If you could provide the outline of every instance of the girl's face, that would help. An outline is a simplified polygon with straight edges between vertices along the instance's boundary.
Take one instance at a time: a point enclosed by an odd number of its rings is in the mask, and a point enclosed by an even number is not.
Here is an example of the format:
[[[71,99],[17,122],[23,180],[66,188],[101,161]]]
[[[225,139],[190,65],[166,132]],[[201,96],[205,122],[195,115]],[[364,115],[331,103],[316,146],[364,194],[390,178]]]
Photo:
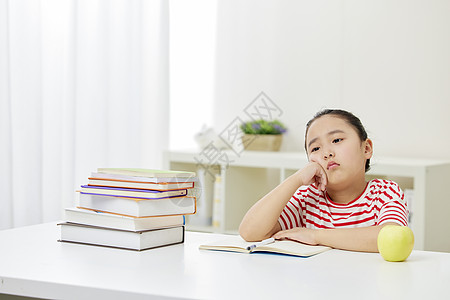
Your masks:
[[[330,115],[325,115],[315,120],[310,126],[306,136],[306,147],[308,156],[310,161],[320,164],[327,174],[328,179],[328,183],[327,187],[334,188],[345,187],[355,181],[365,177],[365,163],[372,155],[372,141],[368,139],[362,142],[355,128],[342,118]]]

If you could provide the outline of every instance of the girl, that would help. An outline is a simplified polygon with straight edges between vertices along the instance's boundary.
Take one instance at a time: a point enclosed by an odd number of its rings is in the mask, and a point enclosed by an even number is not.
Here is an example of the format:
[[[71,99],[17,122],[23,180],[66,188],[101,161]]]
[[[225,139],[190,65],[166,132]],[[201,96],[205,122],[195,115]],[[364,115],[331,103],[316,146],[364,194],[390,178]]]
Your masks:
[[[359,119],[351,113],[343,110],[331,110],[327,109],[318,113],[307,123],[305,137],[305,148],[309,161],[305,167],[289,177],[251,207],[241,222],[239,230],[242,237],[248,241],[255,241],[273,237],[277,239],[289,239],[313,245],[323,245],[341,249],[357,251],[378,252],[377,237],[380,230],[384,225],[391,224],[407,226],[407,209],[403,193],[395,182],[377,179],[366,182],[365,173],[369,168],[373,150],[373,145]]]

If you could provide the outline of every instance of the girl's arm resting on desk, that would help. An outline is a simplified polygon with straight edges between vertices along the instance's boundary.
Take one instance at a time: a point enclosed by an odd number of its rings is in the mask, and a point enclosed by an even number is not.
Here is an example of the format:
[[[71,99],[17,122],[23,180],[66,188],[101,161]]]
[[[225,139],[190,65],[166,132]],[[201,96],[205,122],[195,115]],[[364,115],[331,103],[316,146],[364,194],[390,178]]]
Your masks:
[[[378,252],[377,241],[378,234],[382,227],[389,224],[399,225],[395,223],[385,223],[384,225],[356,228],[321,229],[300,228],[299,227],[284,231],[280,231],[272,236],[276,239],[280,239],[285,238],[313,245],[322,245],[344,250],[368,252]]]
[[[270,237],[281,229],[278,219],[282,211],[291,197],[300,186],[315,183],[324,191],[327,182],[327,178],[325,173],[319,164],[312,162],[305,166],[305,167],[289,177],[251,207],[244,217],[240,225],[239,230],[240,235],[247,241],[259,241]]]
[[[241,222],[239,229],[240,235],[247,241],[259,241],[270,237],[281,229],[281,227],[278,222],[278,218],[287,202],[295,191],[297,185],[288,179],[281,184],[253,205],[248,211]]]

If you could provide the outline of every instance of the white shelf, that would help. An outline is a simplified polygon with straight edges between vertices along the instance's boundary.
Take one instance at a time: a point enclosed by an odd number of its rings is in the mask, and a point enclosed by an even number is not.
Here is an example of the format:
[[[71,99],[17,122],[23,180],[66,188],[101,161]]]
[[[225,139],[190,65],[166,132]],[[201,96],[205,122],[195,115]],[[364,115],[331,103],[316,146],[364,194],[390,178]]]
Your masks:
[[[229,151],[220,152],[228,158],[220,162],[209,162],[201,161],[201,150],[192,149],[181,151],[165,151],[165,168],[195,170],[199,167],[208,168],[215,168],[214,172],[222,174],[222,189],[224,193],[224,220],[219,229],[211,227],[213,232],[237,231],[238,224],[249,207],[283,180],[291,173],[307,164],[307,158],[305,152],[279,152],[245,151],[239,154]],[[414,193],[413,212],[411,222],[415,235],[415,249],[421,250],[444,251],[450,252],[450,238],[443,238],[442,232],[450,232],[450,219],[447,215],[450,211],[450,200],[446,198],[446,187],[450,186],[450,162],[438,160],[384,157],[376,157],[371,160],[371,169],[367,174],[371,176],[396,177],[404,177],[412,179]]]

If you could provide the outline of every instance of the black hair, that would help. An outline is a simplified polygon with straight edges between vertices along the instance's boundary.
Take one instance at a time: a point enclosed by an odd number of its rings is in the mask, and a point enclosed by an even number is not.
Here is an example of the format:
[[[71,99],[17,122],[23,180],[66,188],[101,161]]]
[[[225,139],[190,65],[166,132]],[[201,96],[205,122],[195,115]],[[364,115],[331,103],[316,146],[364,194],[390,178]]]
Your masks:
[[[367,141],[368,137],[367,133],[359,118],[350,112],[344,110],[336,109],[325,109],[316,113],[312,119],[306,124],[305,139],[305,149],[307,152],[306,142],[306,138],[309,128],[314,121],[321,117],[326,115],[330,115],[338,117],[344,120],[354,127],[359,137],[362,142]],[[370,159],[366,159],[365,172],[370,171]]]

